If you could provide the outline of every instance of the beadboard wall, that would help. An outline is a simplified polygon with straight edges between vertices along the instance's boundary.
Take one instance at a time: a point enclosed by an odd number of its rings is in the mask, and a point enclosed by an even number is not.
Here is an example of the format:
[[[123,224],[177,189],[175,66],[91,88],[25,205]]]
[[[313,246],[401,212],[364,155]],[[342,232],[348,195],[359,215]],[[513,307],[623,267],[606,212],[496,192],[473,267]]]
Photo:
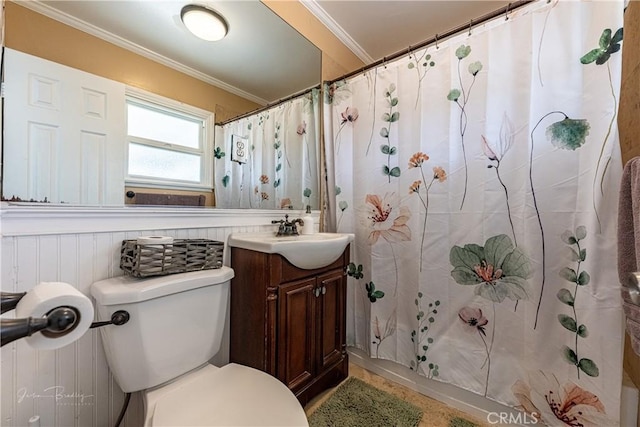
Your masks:
[[[272,230],[271,220],[283,218],[284,213],[280,211],[200,209],[190,208],[109,208],[33,207],[4,205],[1,212],[0,286],[3,292],[26,292],[42,281],[60,281],[69,283],[87,295],[93,282],[123,274],[119,268],[119,251],[122,240],[150,234],[168,235],[177,238],[203,238],[225,241],[231,232],[248,232]],[[1,426],[44,426],[113,427],[125,397],[109,371],[98,329],[91,329],[79,340],[58,350],[34,350],[21,339],[1,348]],[[143,406],[140,393],[133,393],[123,426],[142,426]],[[228,362],[228,324],[221,351],[212,361],[215,365]],[[301,211],[286,211],[293,217],[304,216]],[[225,265],[229,265],[229,250],[225,250]],[[8,312],[2,318],[12,317],[14,312]],[[314,215],[318,225],[317,211]]]

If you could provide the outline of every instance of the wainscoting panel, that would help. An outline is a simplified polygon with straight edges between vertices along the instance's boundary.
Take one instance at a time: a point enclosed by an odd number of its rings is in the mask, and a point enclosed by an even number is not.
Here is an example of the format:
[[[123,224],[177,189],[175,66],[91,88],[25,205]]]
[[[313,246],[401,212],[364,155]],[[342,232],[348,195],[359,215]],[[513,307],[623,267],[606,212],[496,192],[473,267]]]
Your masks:
[[[1,348],[1,426],[33,426],[38,416],[42,426],[113,427],[125,397],[109,371],[98,329],[91,329],[79,340],[58,350],[35,351],[23,340],[15,341]],[[231,232],[247,232],[271,230],[270,220],[284,216],[280,211],[263,216],[251,214],[252,220],[243,219],[239,214],[236,219],[240,226],[230,225],[230,219],[218,220],[213,213],[208,226],[199,228],[141,229],[119,226],[121,230],[87,232],[86,227],[77,232],[46,230],[42,224],[33,227],[43,229],[31,235],[19,227],[12,226],[12,217],[3,217],[1,246],[0,281],[2,291],[15,292],[28,291],[41,281],[60,281],[70,283],[89,297],[92,282],[123,274],[119,268],[119,251],[122,240],[150,234],[168,235],[177,238],[204,238],[225,241]],[[131,427],[143,425],[143,403],[139,392],[133,394],[123,426]],[[211,361],[216,364],[228,363],[228,319],[221,352]],[[108,227],[103,216],[95,219],[97,229],[102,230]],[[225,250],[225,265],[229,265],[229,250]],[[189,212],[179,213],[187,224]],[[70,224],[62,229],[72,230],[74,224]],[[12,311],[2,317],[13,317]],[[38,221],[42,220],[42,215],[38,214]],[[13,220],[17,221],[18,213]]]

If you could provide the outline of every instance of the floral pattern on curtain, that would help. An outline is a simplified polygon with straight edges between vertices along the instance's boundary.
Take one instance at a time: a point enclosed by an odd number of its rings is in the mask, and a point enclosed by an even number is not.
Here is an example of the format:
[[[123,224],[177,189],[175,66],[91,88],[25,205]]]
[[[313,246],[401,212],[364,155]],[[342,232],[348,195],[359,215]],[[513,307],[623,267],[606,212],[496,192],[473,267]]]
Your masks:
[[[314,209],[319,209],[319,182],[320,178],[319,163],[319,89],[313,89],[305,94],[255,114],[216,127],[214,157],[216,206],[224,208],[302,209],[309,205]],[[245,163],[235,162],[232,150],[232,138],[238,139],[246,151],[247,159]]]
[[[335,176],[335,187],[330,184],[325,227],[355,234],[348,290],[348,344],[367,351],[371,357],[391,360],[410,368],[417,375],[446,382],[532,414],[548,425],[617,426],[621,387],[623,337],[619,288],[616,272],[616,212],[621,163],[615,118],[620,84],[623,2],[540,1],[464,33],[357,76],[325,86],[325,130],[328,177]]]

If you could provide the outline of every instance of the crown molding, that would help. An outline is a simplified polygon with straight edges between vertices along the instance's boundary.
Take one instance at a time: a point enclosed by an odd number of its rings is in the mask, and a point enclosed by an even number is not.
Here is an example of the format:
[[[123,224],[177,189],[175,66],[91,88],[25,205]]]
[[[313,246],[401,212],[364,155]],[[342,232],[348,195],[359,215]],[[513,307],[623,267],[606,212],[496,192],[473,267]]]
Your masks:
[[[316,0],[300,0],[301,3],[349,49],[360,59],[366,64],[374,63],[374,59],[344,30],[317,2]]]
[[[157,53],[151,50],[129,41],[123,38],[58,10],[37,0],[29,0],[27,1],[21,1],[19,4],[31,10],[103,40],[173,69],[180,72],[244,98],[264,106],[268,104],[268,101],[244,91],[238,88]]]

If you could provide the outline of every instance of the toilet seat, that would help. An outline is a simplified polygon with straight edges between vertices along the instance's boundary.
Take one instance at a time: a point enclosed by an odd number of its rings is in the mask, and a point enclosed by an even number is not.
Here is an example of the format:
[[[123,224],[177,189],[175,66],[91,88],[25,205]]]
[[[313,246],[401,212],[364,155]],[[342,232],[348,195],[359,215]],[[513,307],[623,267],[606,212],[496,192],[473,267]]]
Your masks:
[[[147,392],[145,397],[147,410],[145,425],[156,426],[309,426],[303,409],[291,391],[277,379],[265,373],[252,368],[231,363],[220,368],[210,365],[192,372],[169,384]]]

